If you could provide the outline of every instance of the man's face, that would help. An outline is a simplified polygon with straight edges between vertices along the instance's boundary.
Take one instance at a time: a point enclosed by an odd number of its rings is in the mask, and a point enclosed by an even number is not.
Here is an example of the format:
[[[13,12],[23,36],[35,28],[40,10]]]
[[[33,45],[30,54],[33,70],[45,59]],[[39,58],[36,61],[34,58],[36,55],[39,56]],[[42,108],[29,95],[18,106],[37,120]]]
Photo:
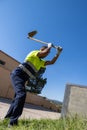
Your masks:
[[[48,53],[47,53],[43,56],[41,56],[41,58],[45,58],[50,52],[50,51],[49,49]],[[42,48],[41,51],[43,51],[47,48]]]

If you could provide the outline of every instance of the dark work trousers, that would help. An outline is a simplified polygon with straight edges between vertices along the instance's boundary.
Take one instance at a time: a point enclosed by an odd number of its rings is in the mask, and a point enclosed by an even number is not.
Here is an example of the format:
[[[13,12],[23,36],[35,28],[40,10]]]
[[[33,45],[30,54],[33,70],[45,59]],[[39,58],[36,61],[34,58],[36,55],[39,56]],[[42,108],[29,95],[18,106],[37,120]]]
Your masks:
[[[22,114],[23,109],[25,101],[26,96],[25,83],[28,79],[29,77],[25,72],[24,73],[22,69],[18,67],[19,68],[17,68],[11,73],[11,77],[12,85],[14,89],[15,94],[14,97],[14,98],[8,111],[6,116],[4,117],[6,118],[10,118],[10,124],[13,125],[17,125],[19,116]]]

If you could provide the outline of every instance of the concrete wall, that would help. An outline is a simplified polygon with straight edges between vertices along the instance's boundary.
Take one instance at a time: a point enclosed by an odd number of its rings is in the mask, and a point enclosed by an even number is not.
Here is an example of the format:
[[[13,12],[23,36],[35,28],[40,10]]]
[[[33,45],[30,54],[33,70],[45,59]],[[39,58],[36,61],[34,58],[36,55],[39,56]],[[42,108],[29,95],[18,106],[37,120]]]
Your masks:
[[[14,59],[2,51],[0,49],[0,60],[6,63],[3,65],[4,64],[0,64],[0,96],[6,98],[13,98],[14,93],[11,85],[10,77],[10,73],[13,69],[19,65],[19,62]]]
[[[51,102],[47,99],[41,96],[33,94],[28,92],[27,94],[26,101],[28,103],[29,103],[41,106],[49,109],[52,110],[59,112],[60,112],[60,107],[57,106],[59,105],[55,105],[55,104]]]
[[[0,96],[6,98],[12,98],[13,96],[13,91],[10,80],[10,73],[7,69],[6,71],[5,69],[0,67]],[[10,91],[11,91],[11,92],[10,93]]]
[[[87,86],[76,85],[72,84],[67,84],[66,86],[64,98],[62,110],[61,115],[64,116],[69,116],[75,114],[77,114],[83,116],[87,116]]]
[[[8,98],[12,99],[14,95],[14,92],[11,84],[10,77],[10,73],[13,69],[19,65],[19,62],[14,59],[2,51],[0,49],[0,60],[4,61],[5,63],[4,65],[0,64],[0,97]],[[31,103],[37,105],[43,106],[50,109],[57,111],[58,111],[58,106],[57,106],[49,101],[43,97],[33,94],[28,92],[27,94],[26,101],[27,103]]]
[[[0,60],[4,61],[5,63],[5,65],[1,65],[0,63],[0,67],[4,68],[4,69],[9,71],[10,72],[16,67],[20,64],[18,61],[8,55],[2,51],[0,49]]]

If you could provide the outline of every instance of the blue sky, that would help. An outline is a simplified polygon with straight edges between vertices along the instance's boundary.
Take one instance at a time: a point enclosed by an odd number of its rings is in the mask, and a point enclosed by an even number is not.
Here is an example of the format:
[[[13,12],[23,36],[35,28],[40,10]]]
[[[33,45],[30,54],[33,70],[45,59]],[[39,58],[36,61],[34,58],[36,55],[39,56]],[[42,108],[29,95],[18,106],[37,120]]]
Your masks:
[[[50,42],[63,47],[63,51],[55,64],[47,67],[47,70],[44,76],[45,77],[47,77],[48,81],[46,86],[45,87],[42,92],[42,96],[44,96],[48,98],[54,99],[62,101],[64,97],[65,88],[67,83],[84,85],[87,86],[87,78],[86,80],[87,74],[87,21],[87,0],[13,0],[15,1],[9,0],[0,0],[0,49],[12,57],[21,62],[23,62],[24,59],[29,52],[33,50],[38,49],[43,45],[41,44],[31,40],[27,39],[27,33],[33,30],[38,30],[38,34],[34,38],[40,39],[44,41]],[[46,59],[50,60],[50,59],[54,57],[56,50],[52,49],[50,54]]]

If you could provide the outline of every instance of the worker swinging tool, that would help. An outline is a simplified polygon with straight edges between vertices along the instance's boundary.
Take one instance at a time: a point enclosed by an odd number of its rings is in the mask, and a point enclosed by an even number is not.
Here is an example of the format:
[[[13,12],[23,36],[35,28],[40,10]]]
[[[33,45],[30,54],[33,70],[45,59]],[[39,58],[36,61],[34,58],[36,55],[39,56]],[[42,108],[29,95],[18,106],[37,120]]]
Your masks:
[[[62,47],[58,46],[58,47],[53,45],[52,43],[43,42],[43,41],[33,38],[33,37],[37,32],[38,31],[34,31],[29,33],[28,34],[28,38],[44,44],[46,44],[46,46],[43,46],[39,49],[41,50],[35,50],[30,52],[25,58],[24,62],[22,63],[12,71],[10,75],[13,89],[14,89],[14,97],[7,113],[5,117],[10,119],[10,121],[8,125],[8,127],[11,127],[15,125],[18,125],[18,119],[21,115],[22,114],[25,101],[26,97],[26,90],[33,93],[40,94],[43,88],[46,83],[46,78],[45,80],[42,76],[46,69],[46,66],[54,64],[58,58],[62,50]],[[49,61],[43,59],[49,54],[52,47],[56,48],[56,55]],[[28,81],[27,85],[25,85],[27,81]]]
[[[47,67],[41,67],[37,74],[35,75],[38,75],[34,77],[36,78],[32,78],[30,77],[28,81],[26,86],[26,90],[30,92],[40,94],[43,88],[47,82],[47,81],[46,77],[44,80],[43,77],[43,73],[45,72],[46,68]],[[41,40],[39,40],[35,38],[33,38],[37,33],[37,31],[35,30],[33,31],[28,33],[28,37],[26,37],[37,42],[47,45],[47,46],[46,45],[44,49],[46,49],[48,45],[48,47],[50,50],[52,46],[54,48],[58,51],[58,55],[57,53],[56,56],[51,60],[53,61],[45,61],[45,63],[46,65],[44,66],[52,64],[55,62],[59,55],[62,50],[62,47],[53,45],[53,44],[46,42],[45,42]],[[40,60],[43,60],[44,57],[39,57]]]

